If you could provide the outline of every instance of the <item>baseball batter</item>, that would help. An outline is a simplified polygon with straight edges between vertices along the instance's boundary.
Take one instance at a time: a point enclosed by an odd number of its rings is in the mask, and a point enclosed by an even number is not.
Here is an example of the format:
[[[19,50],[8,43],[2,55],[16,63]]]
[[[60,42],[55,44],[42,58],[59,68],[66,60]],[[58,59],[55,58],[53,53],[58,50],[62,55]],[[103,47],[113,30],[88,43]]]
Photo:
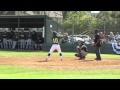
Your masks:
[[[59,44],[59,40],[61,37],[60,35],[59,37],[55,31],[51,33],[53,34],[52,40],[52,44],[53,43],[52,47],[51,47],[47,57],[46,56],[46,61],[48,61],[48,59],[54,50],[57,50],[60,55],[61,62],[62,60],[62,54],[61,49]]]

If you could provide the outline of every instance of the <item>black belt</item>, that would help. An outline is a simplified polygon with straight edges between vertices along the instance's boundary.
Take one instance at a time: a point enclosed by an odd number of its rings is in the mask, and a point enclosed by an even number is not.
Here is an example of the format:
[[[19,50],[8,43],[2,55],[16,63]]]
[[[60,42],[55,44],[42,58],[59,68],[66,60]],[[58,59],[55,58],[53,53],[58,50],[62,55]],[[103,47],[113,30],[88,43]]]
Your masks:
[[[55,44],[60,45],[57,43],[52,43]]]

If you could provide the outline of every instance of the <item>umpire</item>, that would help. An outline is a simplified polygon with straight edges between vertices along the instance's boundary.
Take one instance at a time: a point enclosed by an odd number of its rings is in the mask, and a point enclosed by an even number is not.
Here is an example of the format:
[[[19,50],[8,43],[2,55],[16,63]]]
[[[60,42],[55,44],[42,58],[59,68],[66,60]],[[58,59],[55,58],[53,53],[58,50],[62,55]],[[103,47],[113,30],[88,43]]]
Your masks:
[[[96,56],[95,60],[99,60],[97,61],[101,60],[101,56],[100,53],[101,55],[100,51],[101,43],[100,39],[99,30],[97,29],[96,28],[95,33],[94,46],[97,48],[95,50]]]

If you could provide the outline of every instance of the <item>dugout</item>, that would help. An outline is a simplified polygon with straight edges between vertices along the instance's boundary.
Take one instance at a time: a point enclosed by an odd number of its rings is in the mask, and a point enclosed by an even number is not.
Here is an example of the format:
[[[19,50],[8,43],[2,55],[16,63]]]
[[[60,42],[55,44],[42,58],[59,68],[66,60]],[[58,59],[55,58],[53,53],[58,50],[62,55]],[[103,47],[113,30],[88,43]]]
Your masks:
[[[26,34],[29,30],[31,31],[35,31],[38,33],[36,34],[41,34],[43,36],[45,43],[51,43],[51,35],[50,37],[51,33],[51,30],[63,33],[63,29],[61,25],[56,21],[49,17],[45,15],[25,15],[21,16],[0,16],[0,31],[2,34],[5,30],[7,31],[12,30],[16,30],[14,31],[20,33],[23,29]]]

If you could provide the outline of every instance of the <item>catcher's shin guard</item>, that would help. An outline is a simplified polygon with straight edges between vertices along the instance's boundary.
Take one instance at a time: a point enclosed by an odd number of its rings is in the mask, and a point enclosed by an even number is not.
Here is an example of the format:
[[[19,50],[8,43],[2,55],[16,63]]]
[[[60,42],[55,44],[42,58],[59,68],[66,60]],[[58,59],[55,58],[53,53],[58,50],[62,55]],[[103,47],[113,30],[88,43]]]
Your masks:
[[[80,53],[80,49],[78,47],[77,49],[77,53]]]
[[[80,59],[82,59],[82,54],[80,52],[79,55]]]

